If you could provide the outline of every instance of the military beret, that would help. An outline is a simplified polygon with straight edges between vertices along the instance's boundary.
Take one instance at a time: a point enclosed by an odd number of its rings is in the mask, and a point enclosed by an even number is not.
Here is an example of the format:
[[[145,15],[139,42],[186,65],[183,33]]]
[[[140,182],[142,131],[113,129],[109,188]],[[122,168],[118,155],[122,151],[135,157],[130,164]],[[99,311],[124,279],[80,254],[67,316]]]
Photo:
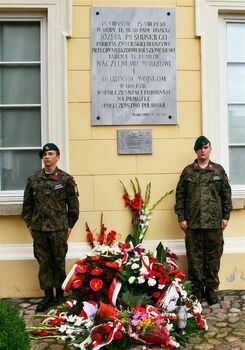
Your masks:
[[[40,158],[42,159],[43,155],[46,151],[56,151],[59,156],[60,153],[59,148],[53,143],[48,143],[44,145],[42,150],[39,153]]]
[[[210,144],[211,144],[209,140],[204,136],[202,135],[203,136],[199,136],[196,140],[194,146],[195,153],[199,148],[200,148],[205,145],[209,143]]]

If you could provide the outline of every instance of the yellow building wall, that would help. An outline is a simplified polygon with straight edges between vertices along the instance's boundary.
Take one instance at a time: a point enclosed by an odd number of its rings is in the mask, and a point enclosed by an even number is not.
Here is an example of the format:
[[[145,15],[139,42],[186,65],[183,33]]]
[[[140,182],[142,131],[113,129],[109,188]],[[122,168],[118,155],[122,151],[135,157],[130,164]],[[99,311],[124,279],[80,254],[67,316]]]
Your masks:
[[[99,228],[100,215],[103,211],[105,225],[119,233],[122,240],[130,231],[130,214],[123,204],[120,180],[129,187],[129,179],[137,176],[143,188],[148,182],[152,182],[152,203],[167,191],[175,189],[181,170],[194,159],[193,145],[195,138],[202,133],[201,99],[200,40],[195,35],[195,0],[110,0],[73,0],[72,18],[72,37],[67,40],[68,111],[70,173],[75,176],[80,191],[80,217],[71,235],[70,243],[86,242],[85,221],[92,229]],[[91,126],[90,34],[90,6],[176,7],[176,48],[177,84],[177,109],[178,121],[177,125],[147,126],[136,126],[141,129],[151,128],[153,137],[153,155],[117,155],[117,130],[135,128],[135,126]],[[0,297],[25,296],[33,296],[40,295],[37,276],[38,268],[36,261],[32,260],[18,261],[0,261]],[[145,240],[179,240],[184,238],[182,232],[179,228],[173,209],[174,203],[174,194],[172,194],[159,205],[153,216],[151,224]],[[244,254],[224,254],[220,274],[221,283],[220,288],[244,288],[243,269]],[[0,244],[32,244],[31,238],[21,217],[0,217]],[[230,224],[225,232],[225,237],[240,237],[245,235],[244,209],[232,212]],[[186,270],[185,256],[180,258],[180,265]],[[67,270],[71,266],[74,260],[67,260]]]
[[[130,178],[138,177],[143,188],[148,181],[152,182],[152,199],[157,200],[161,194],[175,188],[181,169],[193,159],[193,141],[201,132],[200,49],[200,42],[195,36],[195,14],[194,1],[188,0],[122,1],[118,0],[106,1],[99,1],[75,0],[73,4],[73,15],[72,38],[68,39],[68,100],[69,122],[69,146],[70,170],[75,176],[80,189],[81,216],[72,236],[74,240],[85,240],[85,235],[81,235],[85,221],[89,221],[90,227],[98,227],[100,214],[103,210],[106,225],[119,231],[124,238],[130,228],[130,216],[125,210],[121,197],[122,193],[119,179],[128,185]],[[90,63],[90,6],[113,6],[176,7],[176,34],[177,96],[178,125],[154,126],[137,126],[142,129],[151,127],[153,136],[153,155],[117,155],[117,130],[134,128],[135,126],[91,126]],[[158,208],[155,213],[146,239],[168,239],[183,238],[182,233],[179,229],[173,212],[174,198],[172,193]]]

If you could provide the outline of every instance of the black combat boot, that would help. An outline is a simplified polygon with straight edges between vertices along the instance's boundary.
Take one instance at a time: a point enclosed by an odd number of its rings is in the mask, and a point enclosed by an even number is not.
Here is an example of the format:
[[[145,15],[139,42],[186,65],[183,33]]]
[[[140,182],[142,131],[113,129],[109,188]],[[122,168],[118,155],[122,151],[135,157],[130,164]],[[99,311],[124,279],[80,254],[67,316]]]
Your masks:
[[[212,305],[218,303],[218,296],[216,292],[215,293],[214,289],[210,288],[206,288],[205,294],[209,305]]]
[[[48,289],[44,290],[45,294],[45,296],[41,302],[37,305],[36,312],[43,312],[47,310],[49,308],[54,305],[54,301],[53,288]]]
[[[64,290],[63,292],[62,288],[56,288],[56,304],[61,304],[63,302],[64,298]]]

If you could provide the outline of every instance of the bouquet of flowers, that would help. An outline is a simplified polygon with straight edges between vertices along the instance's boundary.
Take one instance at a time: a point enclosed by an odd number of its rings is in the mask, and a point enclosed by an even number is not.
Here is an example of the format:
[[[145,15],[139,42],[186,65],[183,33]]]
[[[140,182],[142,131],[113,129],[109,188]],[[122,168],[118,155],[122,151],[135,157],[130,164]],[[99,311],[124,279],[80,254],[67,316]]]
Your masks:
[[[126,242],[131,242],[135,245],[140,244],[143,240],[145,236],[148,229],[150,220],[152,216],[154,210],[161,201],[167,196],[173,192],[172,190],[166,193],[150,207],[149,206],[150,199],[151,195],[151,183],[147,184],[144,198],[143,199],[141,187],[137,178],[135,178],[135,184],[133,180],[130,180],[133,190],[134,196],[131,200],[131,197],[123,183],[121,182],[123,189],[123,199],[126,207],[129,207],[132,213],[133,234],[129,234],[127,238],[126,237]]]
[[[50,315],[44,318],[42,325],[34,329],[34,335],[40,337],[45,336],[71,340],[74,345],[81,349],[99,349],[103,347],[107,349],[124,349],[133,343],[156,344],[170,348],[178,348],[179,344],[171,333],[178,329],[179,320],[178,305],[179,297],[184,303],[182,310],[188,318],[194,320],[201,329],[206,329],[207,325],[201,314],[201,306],[198,301],[190,297],[189,284],[182,271],[178,268],[176,256],[159,244],[156,255],[142,247],[142,242],[145,236],[153,210],[162,199],[173,191],[168,192],[149,208],[151,185],[147,185],[144,198],[137,178],[135,182],[131,181],[134,193],[133,200],[123,184],[123,198],[126,206],[130,208],[132,215],[133,233],[129,235],[124,243],[116,241],[117,233],[113,230],[108,232],[101,215],[100,231],[97,238],[86,223],[87,239],[91,246],[91,251],[79,259],[72,268],[63,284],[63,289],[69,292],[69,297],[61,310],[52,310]]]

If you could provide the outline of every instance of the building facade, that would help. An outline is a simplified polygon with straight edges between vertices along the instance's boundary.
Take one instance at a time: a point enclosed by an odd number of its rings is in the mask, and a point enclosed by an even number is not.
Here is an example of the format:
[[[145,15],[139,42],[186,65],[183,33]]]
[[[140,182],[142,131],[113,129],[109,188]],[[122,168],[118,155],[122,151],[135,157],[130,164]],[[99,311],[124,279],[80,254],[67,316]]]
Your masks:
[[[233,209],[229,225],[224,234],[225,246],[220,273],[221,289],[243,289],[245,281],[245,161],[245,2],[241,0],[140,0],[136,1],[108,0],[48,0],[44,2],[36,0],[0,0],[0,99],[0,284],[0,297],[36,296],[40,294],[37,276],[37,265],[32,252],[32,240],[25,225],[20,216],[23,194],[26,178],[42,166],[37,152],[45,142],[55,142],[61,150],[60,167],[75,176],[80,194],[80,217],[69,240],[69,251],[67,257],[67,269],[87,250],[85,222],[93,229],[99,228],[101,212],[103,212],[105,226],[118,232],[123,240],[130,231],[130,214],[123,204],[120,180],[129,186],[130,180],[137,177],[143,188],[148,182],[152,183],[152,201],[157,200],[161,194],[175,189],[180,173],[184,166],[194,160],[193,144],[197,136],[205,134],[212,142],[212,160],[222,164],[228,173],[232,188]],[[91,11],[93,7],[175,8],[176,13],[176,73],[177,123],[168,125],[91,125],[91,90],[93,83],[91,76]],[[174,194],[170,194],[155,210],[145,241],[145,246],[154,249],[160,241],[179,255],[181,265],[186,269],[184,239],[174,212]],[[152,129],[152,154],[122,155],[117,153],[117,131],[126,129]]]

